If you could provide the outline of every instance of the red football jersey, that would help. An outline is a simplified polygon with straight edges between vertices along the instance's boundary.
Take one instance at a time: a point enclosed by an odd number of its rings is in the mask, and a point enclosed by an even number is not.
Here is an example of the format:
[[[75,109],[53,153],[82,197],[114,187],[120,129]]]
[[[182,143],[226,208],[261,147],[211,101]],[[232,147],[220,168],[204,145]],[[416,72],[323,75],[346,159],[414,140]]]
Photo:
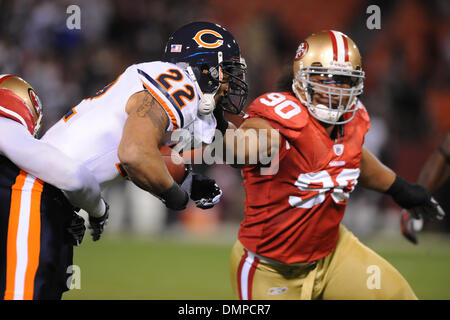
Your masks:
[[[33,136],[35,124],[34,118],[32,112],[25,102],[18,96],[12,91],[7,89],[0,89],[0,117],[4,117],[9,118],[20,123],[25,126]]]
[[[250,106],[247,112],[248,116],[262,118],[269,122],[274,129],[278,129],[282,137],[282,142],[280,147],[278,172],[272,175],[262,174],[261,168],[257,166],[243,169],[244,185],[246,191],[245,216],[239,230],[239,239],[244,246],[253,252],[284,263],[310,262],[324,257],[334,249],[338,239],[339,225],[343,217],[349,195],[356,185],[358,177],[364,137],[370,126],[369,116],[364,106],[358,101],[356,114],[353,120],[345,124],[335,140],[331,139],[324,127],[315,119],[293,94],[285,92],[272,92],[257,98]]]

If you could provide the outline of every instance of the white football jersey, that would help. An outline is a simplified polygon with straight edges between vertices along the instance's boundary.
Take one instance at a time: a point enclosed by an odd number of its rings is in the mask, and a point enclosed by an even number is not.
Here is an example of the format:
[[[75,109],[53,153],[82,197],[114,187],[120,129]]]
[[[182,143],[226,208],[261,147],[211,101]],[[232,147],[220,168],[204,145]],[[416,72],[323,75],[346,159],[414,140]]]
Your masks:
[[[187,129],[192,133],[195,140],[210,144],[213,138],[216,121],[213,115],[199,117],[198,112],[199,93],[197,87],[187,73],[173,63],[155,62],[136,64],[128,67],[115,81],[96,93],[93,97],[82,100],[78,105],[73,108],[59,121],[47,131],[42,140],[56,147],[72,158],[83,163],[96,177],[102,188],[121,178],[120,161],[117,154],[122,135],[123,128],[128,116],[125,109],[128,99],[135,93],[145,89],[155,97],[164,109],[170,120],[168,134],[177,129]]]

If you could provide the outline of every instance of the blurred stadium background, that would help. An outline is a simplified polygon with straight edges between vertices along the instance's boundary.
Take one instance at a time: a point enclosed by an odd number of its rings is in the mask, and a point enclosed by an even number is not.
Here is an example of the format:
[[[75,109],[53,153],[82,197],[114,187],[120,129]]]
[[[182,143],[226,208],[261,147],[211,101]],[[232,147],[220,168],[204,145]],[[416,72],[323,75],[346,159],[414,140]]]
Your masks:
[[[20,75],[34,86],[45,106],[45,119],[43,132],[83,98],[91,95],[116,78],[127,66],[138,62],[160,60],[168,36],[181,25],[196,20],[214,21],[229,29],[237,39],[249,67],[250,102],[260,94],[273,89],[282,68],[290,63],[301,40],[313,32],[325,29],[339,30],[350,36],[359,46],[366,74],[365,89],[362,99],[371,116],[372,128],[367,137],[366,146],[403,177],[415,182],[426,159],[450,129],[450,2],[446,0],[423,0],[373,1],[353,0],[331,1],[216,0],[154,1],[83,0],[57,1],[17,0],[0,2],[0,72]],[[81,247],[75,249],[75,262],[81,269],[82,288],[65,294],[65,299],[232,299],[228,273],[228,256],[242,218],[244,193],[239,171],[223,165],[198,168],[216,179],[224,192],[222,203],[206,213],[191,207],[181,214],[166,211],[160,202],[126,181],[105,191],[105,196],[111,207],[111,218],[103,240],[94,244],[87,235]],[[352,194],[344,222],[360,239],[378,252],[400,270],[421,299],[450,299],[450,220],[447,215],[443,223],[425,223],[418,247],[408,243],[400,235],[398,208],[387,197],[359,189]],[[69,30],[66,25],[67,6],[77,4],[81,10],[81,30]],[[367,7],[374,4],[381,8],[381,30],[370,30],[366,27]],[[450,183],[446,183],[436,197],[450,215]]]

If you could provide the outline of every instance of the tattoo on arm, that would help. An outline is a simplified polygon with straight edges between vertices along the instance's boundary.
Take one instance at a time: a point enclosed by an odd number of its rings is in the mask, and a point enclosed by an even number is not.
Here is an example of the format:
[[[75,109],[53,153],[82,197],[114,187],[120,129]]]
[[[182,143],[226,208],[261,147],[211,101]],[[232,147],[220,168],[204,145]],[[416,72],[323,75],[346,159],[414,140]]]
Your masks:
[[[152,122],[155,128],[165,131],[168,125],[168,116],[159,104],[156,99],[148,93],[146,93],[142,103],[136,110],[136,115],[141,118],[149,118]]]

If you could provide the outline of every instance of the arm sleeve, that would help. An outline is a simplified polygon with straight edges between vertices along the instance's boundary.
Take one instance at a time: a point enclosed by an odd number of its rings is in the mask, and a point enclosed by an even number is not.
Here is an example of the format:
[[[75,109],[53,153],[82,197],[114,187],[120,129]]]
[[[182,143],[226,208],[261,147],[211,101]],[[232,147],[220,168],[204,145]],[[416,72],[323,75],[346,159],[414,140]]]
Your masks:
[[[73,205],[83,209],[93,216],[102,216],[105,210],[105,205],[101,195],[100,187],[95,178],[86,167],[73,160],[54,147],[42,141],[33,138],[24,126],[10,119],[0,117],[0,155],[4,155],[17,166],[23,170],[48,183],[62,190]]]

